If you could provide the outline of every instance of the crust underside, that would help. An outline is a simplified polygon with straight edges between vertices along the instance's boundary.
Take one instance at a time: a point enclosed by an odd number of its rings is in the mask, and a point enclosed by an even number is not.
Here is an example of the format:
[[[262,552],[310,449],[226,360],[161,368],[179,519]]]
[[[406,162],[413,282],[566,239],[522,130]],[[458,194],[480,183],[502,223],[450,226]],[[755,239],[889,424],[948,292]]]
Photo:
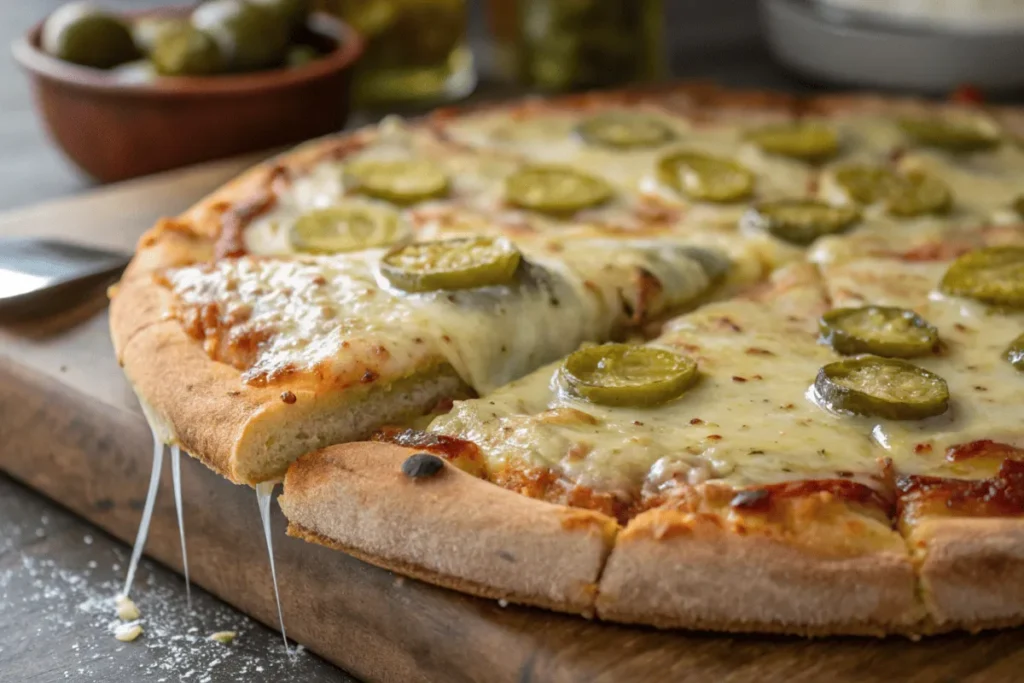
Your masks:
[[[656,594],[656,579],[644,576],[642,553],[622,579],[629,590],[601,592],[610,567],[626,544],[612,535],[609,548],[599,556],[589,601],[551,599],[550,593],[516,590],[502,584],[464,578],[452,571],[438,571],[416,561],[367,551],[361,544],[345,543],[296,521],[289,522],[290,535],[341,551],[377,566],[436,585],[485,598],[503,600],[610,621],[699,630],[796,634],[805,636],[906,634],[912,637],[958,630],[972,631],[1021,625],[1024,619],[1024,550],[1024,520],[978,520],[970,527],[941,521],[919,540],[923,548],[905,563],[869,560],[850,569],[849,581],[835,588],[835,598],[842,601],[844,592],[876,590],[878,605],[891,598],[896,604],[883,617],[811,620],[739,617],[764,612],[763,605],[737,605],[733,618],[694,608],[692,603],[665,604]],[[221,189],[187,214],[204,234],[191,236],[171,232],[140,251],[124,276],[123,295],[115,298],[111,319],[115,347],[156,426],[165,438],[177,441],[208,466],[234,481],[249,483],[266,475],[238,472],[233,464],[235,448],[253,416],[273,413],[275,421],[289,409],[280,405],[281,386],[271,391],[233,392],[238,384],[237,371],[209,360],[175,321],[166,321],[158,287],[132,286],[156,269],[210,259],[214,234],[206,207],[239,199],[257,185],[270,166],[260,167]],[[862,106],[914,106],[915,102],[858,101],[855,97],[815,98],[806,103],[784,96],[731,94],[708,86],[676,89],[737,113],[777,110],[788,116],[849,110]],[[721,591],[717,604],[729,605],[729,573],[705,557],[708,580],[699,591]],[[792,575],[782,571],[772,580],[787,581],[779,590],[797,604],[807,598],[799,567]],[[647,558],[653,573],[672,574],[679,562],[695,562],[678,546],[675,563],[667,563],[654,552]],[[183,361],[198,369],[195,383],[169,390],[166,378],[175,373],[194,378],[180,368]],[[473,544],[473,535],[455,527],[446,532],[454,555],[460,544]],[[679,593],[689,587],[670,578],[662,590]],[[299,162],[316,150],[317,142],[298,153],[292,161]],[[462,389],[453,382],[440,388],[437,397]],[[600,107],[601,96],[578,99]],[[197,396],[205,391],[214,401],[202,401]],[[387,486],[373,492],[387,498]],[[298,392],[299,402],[315,397]],[[893,589],[892,582],[910,581]],[[573,96],[560,101],[571,106]]]

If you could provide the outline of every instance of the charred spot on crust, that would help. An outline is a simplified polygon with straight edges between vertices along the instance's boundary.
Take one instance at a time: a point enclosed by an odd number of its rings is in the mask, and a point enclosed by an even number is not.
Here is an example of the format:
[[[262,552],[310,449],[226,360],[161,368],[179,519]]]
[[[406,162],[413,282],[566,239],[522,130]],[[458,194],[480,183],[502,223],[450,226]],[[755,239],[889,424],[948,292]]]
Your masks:
[[[749,489],[738,491],[729,503],[733,508],[761,512],[769,512],[775,503],[790,499],[795,499],[823,495],[836,500],[867,506],[884,511],[887,517],[891,518],[894,511],[894,502],[881,492],[871,487],[848,478],[804,480],[765,485],[755,489]]]
[[[444,466],[443,460],[437,456],[429,453],[415,453],[402,462],[401,469],[404,475],[412,479],[430,478],[440,472]]]
[[[280,397],[282,401],[287,404],[294,404],[297,399],[296,395],[290,391],[285,391],[281,393]]]

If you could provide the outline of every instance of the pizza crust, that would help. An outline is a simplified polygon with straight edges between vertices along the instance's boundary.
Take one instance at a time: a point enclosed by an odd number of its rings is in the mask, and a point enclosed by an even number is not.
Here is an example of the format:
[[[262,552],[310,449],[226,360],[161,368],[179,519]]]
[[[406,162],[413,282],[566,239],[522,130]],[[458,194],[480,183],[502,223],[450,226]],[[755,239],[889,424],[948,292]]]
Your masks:
[[[414,480],[401,473],[401,463],[416,450],[383,443],[370,442],[334,446],[301,458],[289,468],[279,503],[290,522],[289,534],[347,551],[373,564],[475,595],[581,614],[592,614],[596,584],[617,527],[614,520],[600,513],[542,502],[505,490],[448,465],[432,477]]]
[[[237,369],[211,360],[200,345],[186,335],[177,319],[152,324],[138,331],[124,348],[120,358],[125,372],[147,409],[149,416],[165,426],[163,431],[173,434],[173,441],[218,473],[236,483],[249,484],[280,478],[290,462],[300,455],[332,443],[365,439],[382,420],[398,422],[425,414],[441,400],[466,396],[468,390],[449,365],[427,368],[410,377],[386,384],[382,383],[338,391],[303,380],[259,387],[244,384]]]
[[[598,614],[602,619],[696,629],[798,633],[805,635],[851,634],[880,635],[909,628],[924,615],[916,598],[913,567],[902,541],[896,532],[874,529],[874,538],[865,538],[862,546],[831,550],[820,541],[832,534],[846,534],[855,542],[856,525],[881,525],[851,512],[831,521],[807,520],[806,527],[793,535],[773,535],[760,530],[748,530],[718,516],[688,514],[672,510],[652,510],[638,516],[620,533],[601,579],[597,604]]]
[[[990,623],[1002,625],[1024,623],[1024,518],[966,518],[926,517],[916,522],[909,531],[908,542],[917,559],[922,594],[935,630],[979,629]]]

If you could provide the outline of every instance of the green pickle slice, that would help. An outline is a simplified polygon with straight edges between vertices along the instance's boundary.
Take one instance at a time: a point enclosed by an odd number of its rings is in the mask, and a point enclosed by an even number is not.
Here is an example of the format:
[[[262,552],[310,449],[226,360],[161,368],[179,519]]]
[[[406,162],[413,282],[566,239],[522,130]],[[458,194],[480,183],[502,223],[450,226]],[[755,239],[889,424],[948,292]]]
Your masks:
[[[1024,332],[1011,342],[1004,353],[1004,358],[1015,368],[1019,371],[1024,372]]]
[[[521,208],[554,215],[564,215],[601,205],[611,199],[613,191],[610,185],[602,179],[569,167],[554,165],[530,165],[519,169],[505,179],[505,194],[508,202]]]
[[[942,414],[948,409],[949,393],[946,381],[938,375],[905,361],[873,356],[865,356],[829,363],[820,369],[814,383],[818,401],[831,410],[894,420],[917,420]]]
[[[696,200],[718,203],[727,203],[739,201],[747,198],[752,194],[754,185],[754,175],[745,167],[734,161],[697,152],[684,151],[670,154],[659,161],[657,171],[659,180],[678,192]]]
[[[1001,246],[980,249],[964,254],[954,261],[947,270],[940,283],[940,291],[950,295],[971,298],[989,304],[1014,308],[1024,308],[1024,246]]]
[[[356,161],[346,166],[346,172],[354,181],[357,191],[368,196],[404,206],[445,196],[449,190],[449,181],[447,176],[433,164],[422,160],[368,160]]]
[[[833,128],[817,123],[797,123],[766,126],[746,132],[746,138],[768,153],[809,162],[820,162],[835,156],[839,149],[839,136]]]
[[[502,238],[478,237],[468,237],[415,243],[393,249],[384,256],[380,266],[382,275],[395,287],[410,292],[425,292],[439,290],[460,290],[508,284],[513,279],[521,261],[521,254],[511,242]]]
[[[947,184],[935,177],[919,171],[911,171],[900,178],[900,182],[888,199],[886,207],[890,214],[897,217],[906,218],[930,214],[943,214],[948,212],[952,205],[952,196]]]
[[[681,396],[697,379],[697,362],[691,358],[668,350],[632,344],[606,344],[581,348],[567,357],[560,370],[560,376],[567,390],[578,397],[599,404],[613,406],[646,407],[664,403]]]
[[[911,358],[932,353],[938,340],[938,330],[914,312],[903,308],[871,305],[857,308],[838,308],[827,312],[819,319],[819,329],[823,340],[839,353],[847,355],[868,353],[880,356],[899,358]]]
[[[587,143],[596,146],[624,149],[652,147],[663,144],[675,138],[675,134],[670,127],[653,116],[637,113],[615,112],[595,115],[582,122],[576,129],[577,134]]]
[[[746,218],[752,225],[767,232],[775,237],[796,245],[803,246],[809,245],[822,236],[841,233],[853,226],[860,218],[860,213],[856,208],[848,206],[835,206],[813,200],[792,199],[765,203],[753,208]]]
[[[851,200],[864,205],[869,205],[884,202],[887,212],[895,217],[908,218],[922,215],[946,213],[952,205],[952,195],[947,185],[939,179],[920,171],[912,171],[901,175],[883,167],[855,164],[839,167],[835,172],[835,180]]]
[[[405,236],[397,215],[392,211],[381,207],[353,205],[349,206],[341,205],[312,210],[299,217],[290,227],[288,237],[293,247],[299,251],[313,253],[331,253],[353,251],[392,244]]]
[[[933,116],[928,117],[903,118],[898,123],[903,132],[919,144],[948,151],[963,153],[993,149],[1001,143],[1001,132],[993,122],[980,116]]]

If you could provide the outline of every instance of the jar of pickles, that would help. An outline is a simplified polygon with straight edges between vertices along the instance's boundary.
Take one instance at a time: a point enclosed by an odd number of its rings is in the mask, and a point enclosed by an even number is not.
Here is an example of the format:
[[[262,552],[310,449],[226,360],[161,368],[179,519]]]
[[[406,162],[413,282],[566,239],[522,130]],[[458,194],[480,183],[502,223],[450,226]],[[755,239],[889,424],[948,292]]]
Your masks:
[[[665,67],[663,39],[663,8],[661,0],[519,0],[516,10],[518,26],[518,75],[525,84],[545,90],[565,90],[653,80],[663,75]]]
[[[369,106],[399,103],[434,102],[455,99],[468,94],[477,84],[472,55],[466,43],[467,9],[465,0],[318,0],[324,9],[340,17],[363,35],[367,43],[366,50],[355,75],[354,96],[358,105]]]

